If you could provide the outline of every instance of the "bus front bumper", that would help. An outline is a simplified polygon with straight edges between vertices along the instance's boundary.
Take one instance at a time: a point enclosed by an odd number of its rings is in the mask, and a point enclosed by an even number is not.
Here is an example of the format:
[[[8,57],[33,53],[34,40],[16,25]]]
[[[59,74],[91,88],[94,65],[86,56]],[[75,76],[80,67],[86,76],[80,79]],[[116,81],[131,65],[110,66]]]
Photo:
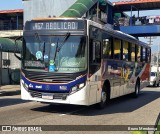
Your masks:
[[[36,90],[33,94],[26,89],[24,87],[21,82],[21,99],[26,100],[30,100],[39,102],[50,103],[54,103],[58,104],[56,103],[63,104],[68,104],[85,105],[89,105],[88,101],[89,95],[89,94],[86,89],[86,86],[83,87],[83,88],[76,92],[72,94],[68,94],[66,97],[64,93],[64,97],[61,93],[61,96],[63,96],[58,99],[51,96],[55,94],[53,93],[48,93],[36,92]]]

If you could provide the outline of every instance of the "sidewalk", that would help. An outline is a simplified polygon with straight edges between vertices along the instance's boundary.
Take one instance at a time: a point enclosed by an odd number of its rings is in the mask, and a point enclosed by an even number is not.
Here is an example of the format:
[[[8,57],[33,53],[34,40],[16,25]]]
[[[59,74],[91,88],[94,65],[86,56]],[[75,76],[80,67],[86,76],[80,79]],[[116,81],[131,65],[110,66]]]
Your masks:
[[[3,85],[1,86],[0,87],[0,96],[7,96],[16,95],[20,94],[20,85]]]

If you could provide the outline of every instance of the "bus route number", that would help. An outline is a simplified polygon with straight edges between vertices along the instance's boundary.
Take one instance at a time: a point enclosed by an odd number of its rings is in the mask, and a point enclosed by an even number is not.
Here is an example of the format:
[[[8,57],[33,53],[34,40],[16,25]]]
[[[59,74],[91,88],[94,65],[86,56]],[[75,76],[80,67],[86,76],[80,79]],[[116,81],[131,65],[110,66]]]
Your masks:
[[[77,30],[78,28],[78,22],[36,22],[35,24],[34,22],[32,29],[37,30]]]

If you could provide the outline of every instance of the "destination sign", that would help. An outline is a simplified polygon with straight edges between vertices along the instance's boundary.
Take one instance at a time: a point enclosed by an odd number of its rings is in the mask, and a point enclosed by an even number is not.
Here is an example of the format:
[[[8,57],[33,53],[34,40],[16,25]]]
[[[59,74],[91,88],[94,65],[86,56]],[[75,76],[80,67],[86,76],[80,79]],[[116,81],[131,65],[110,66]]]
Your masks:
[[[47,22],[49,21],[37,22],[32,21],[28,23],[25,28],[27,30],[63,30],[65,31],[68,30],[66,31],[71,30],[83,30],[84,28],[84,21],[51,21]],[[28,26],[29,25],[31,26]]]

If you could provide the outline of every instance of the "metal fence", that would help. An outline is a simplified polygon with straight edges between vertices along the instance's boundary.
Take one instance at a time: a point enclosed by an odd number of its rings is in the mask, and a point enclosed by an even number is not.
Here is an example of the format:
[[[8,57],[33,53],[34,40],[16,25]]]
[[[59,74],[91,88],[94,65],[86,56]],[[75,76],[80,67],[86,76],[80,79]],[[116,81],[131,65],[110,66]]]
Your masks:
[[[18,24],[18,27],[17,24],[1,24],[0,26],[0,30],[23,30],[23,24]]]

